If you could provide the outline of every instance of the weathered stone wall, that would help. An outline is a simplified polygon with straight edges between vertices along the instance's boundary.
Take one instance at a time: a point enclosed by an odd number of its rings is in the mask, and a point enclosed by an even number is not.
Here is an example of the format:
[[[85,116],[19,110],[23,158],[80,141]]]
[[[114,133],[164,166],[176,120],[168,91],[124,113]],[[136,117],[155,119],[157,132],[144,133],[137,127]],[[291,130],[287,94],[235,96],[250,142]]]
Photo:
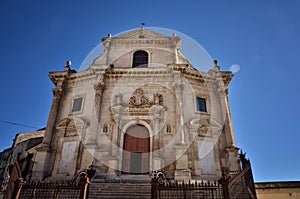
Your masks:
[[[171,178],[182,180],[191,178],[200,179],[218,179],[223,169],[234,171],[239,169],[237,150],[235,146],[230,116],[228,112],[226,88],[232,77],[231,74],[212,70],[206,73],[195,70],[179,52],[180,40],[175,36],[167,37],[143,29],[113,38],[106,38],[103,43],[105,47],[103,55],[96,59],[88,70],[76,73],[69,73],[63,72],[51,73],[51,79],[61,90],[62,96],[59,102],[57,114],[53,109],[55,124],[52,132],[47,131],[47,140],[51,140],[51,144],[42,150],[40,154],[47,154],[46,162],[40,164],[39,170],[50,175],[49,179],[71,179],[81,170],[86,168],[93,163],[99,176],[113,178],[120,175],[119,171],[122,171],[122,158],[125,132],[131,125],[138,124],[145,126],[150,134],[150,171],[163,169]],[[131,68],[133,53],[138,50],[148,51],[149,61],[148,68]],[[197,110],[196,97],[205,98],[207,111],[203,112]],[[81,110],[72,113],[73,100],[79,97],[83,98]],[[38,161],[42,161],[45,155],[41,155]],[[115,64],[112,69],[111,64]]]
[[[298,181],[289,181],[285,182],[284,181],[280,182],[267,182],[255,183],[255,186],[258,199],[300,199],[300,182]]]

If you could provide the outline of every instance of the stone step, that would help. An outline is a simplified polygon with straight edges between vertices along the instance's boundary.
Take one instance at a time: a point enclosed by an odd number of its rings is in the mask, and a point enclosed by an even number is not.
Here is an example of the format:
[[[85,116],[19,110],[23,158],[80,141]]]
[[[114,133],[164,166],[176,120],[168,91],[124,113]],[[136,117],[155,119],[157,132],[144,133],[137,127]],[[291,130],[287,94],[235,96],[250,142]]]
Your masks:
[[[120,199],[125,198],[123,199],[130,198],[134,199],[143,198],[151,198],[151,184],[149,183],[91,183],[89,187],[89,196],[87,196],[91,199],[103,199],[116,198]]]

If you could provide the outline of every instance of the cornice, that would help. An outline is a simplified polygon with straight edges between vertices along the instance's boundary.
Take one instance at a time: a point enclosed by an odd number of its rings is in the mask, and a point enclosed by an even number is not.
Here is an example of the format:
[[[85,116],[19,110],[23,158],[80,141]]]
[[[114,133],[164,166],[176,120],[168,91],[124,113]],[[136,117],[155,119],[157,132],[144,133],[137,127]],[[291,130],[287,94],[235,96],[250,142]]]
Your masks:
[[[56,85],[61,81],[67,80],[68,84],[77,83],[90,82],[94,81],[98,79],[106,80],[113,79],[117,79],[125,77],[130,78],[150,78],[159,77],[163,78],[170,77],[177,73],[184,75],[185,78],[195,80],[201,83],[211,84],[215,84],[217,80],[222,80],[226,89],[233,77],[233,73],[226,71],[217,71],[211,70],[208,72],[201,72],[187,64],[171,64],[166,67],[154,68],[115,68],[105,67],[99,68],[95,66],[83,71],[75,73],[69,73],[65,71],[59,72],[50,72],[49,76],[52,82]]]
[[[68,72],[64,71],[60,72],[50,72],[48,76],[49,76],[50,80],[54,83],[53,84],[57,85],[59,81],[62,81],[66,79],[69,74]]]
[[[155,46],[165,46],[163,47],[170,46],[174,46],[174,41],[169,38],[158,38],[160,39],[153,38],[155,39],[150,38],[148,39],[118,39],[114,40],[114,38],[111,42],[111,45],[151,45],[152,49]]]

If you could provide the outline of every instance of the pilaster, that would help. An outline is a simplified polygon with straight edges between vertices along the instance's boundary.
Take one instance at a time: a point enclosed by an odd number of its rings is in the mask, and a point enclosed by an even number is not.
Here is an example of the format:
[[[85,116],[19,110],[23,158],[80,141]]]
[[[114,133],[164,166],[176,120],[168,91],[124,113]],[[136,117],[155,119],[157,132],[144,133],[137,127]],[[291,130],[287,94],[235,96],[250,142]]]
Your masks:
[[[182,98],[182,91],[184,86],[183,85],[181,82],[176,82],[173,87],[174,87],[175,92],[178,102],[177,104],[176,102],[176,112],[179,113],[180,118],[177,118],[178,122],[177,122],[179,125],[178,129],[179,137],[178,144],[185,145],[185,138],[183,124],[183,114],[182,103],[183,105]]]
[[[100,82],[94,85],[95,93],[95,100],[94,105],[96,112],[97,122],[101,121],[100,120],[101,106],[102,98],[104,87],[104,82]]]
[[[53,99],[48,119],[46,127],[45,133],[42,144],[37,149],[37,153],[35,163],[33,168],[33,172],[32,179],[35,180],[43,180],[45,176],[51,175],[50,171],[53,166],[49,164],[51,157],[51,144],[54,131],[57,120],[57,115],[59,110],[59,106],[63,95],[64,90],[65,82],[68,78],[71,72],[70,68],[71,62],[67,60],[67,65],[64,67],[64,71],[60,72],[53,72],[48,75],[56,87],[52,89],[53,95]]]
[[[150,109],[150,115],[153,125],[153,136],[152,134],[153,140],[153,153],[152,157],[153,161],[152,168],[154,170],[161,169],[161,144],[162,140],[160,140],[160,130],[159,123],[161,118],[164,113],[165,109],[165,107],[160,105],[152,105]],[[157,102],[156,104],[158,104]]]
[[[121,104],[122,102],[122,98],[119,94],[119,96],[116,96],[116,106],[111,107],[112,114],[114,118],[114,122],[112,135],[111,139],[110,157],[108,161],[109,167],[108,174],[108,178],[113,178],[117,176],[117,173],[116,173],[118,169],[121,170],[121,156],[120,152],[121,142],[120,144],[121,137],[121,133],[120,124],[124,108]]]

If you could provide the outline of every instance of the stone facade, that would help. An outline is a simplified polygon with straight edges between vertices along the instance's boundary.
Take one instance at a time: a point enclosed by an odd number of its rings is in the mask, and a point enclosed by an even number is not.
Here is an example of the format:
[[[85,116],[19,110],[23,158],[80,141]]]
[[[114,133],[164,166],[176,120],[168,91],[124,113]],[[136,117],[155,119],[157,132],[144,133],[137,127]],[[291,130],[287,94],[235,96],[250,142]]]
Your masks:
[[[300,181],[285,181],[281,182],[264,182],[256,183],[255,186],[258,199],[299,199],[300,197]]]
[[[42,145],[38,145],[31,179],[52,181],[73,179],[80,171],[93,164],[97,171],[95,180],[136,179],[149,178],[149,173],[156,170],[163,170],[169,178],[178,180],[197,179],[206,179],[215,180],[220,178],[223,172],[235,172],[241,170],[238,158],[238,149],[235,144],[228,100],[228,86],[233,76],[231,72],[220,71],[216,61],[214,68],[207,72],[198,71],[180,52],[181,44],[181,39],[175,35],[171,36],[165,36],[142,28],[137,30],[114,37],[110,35],[102,40],[104,51],[91,65],[87,70],[79,72],[70,69],[70,63],[60,72],[50,72],[49,76],[55,87],[53,91],[53,100]]]

